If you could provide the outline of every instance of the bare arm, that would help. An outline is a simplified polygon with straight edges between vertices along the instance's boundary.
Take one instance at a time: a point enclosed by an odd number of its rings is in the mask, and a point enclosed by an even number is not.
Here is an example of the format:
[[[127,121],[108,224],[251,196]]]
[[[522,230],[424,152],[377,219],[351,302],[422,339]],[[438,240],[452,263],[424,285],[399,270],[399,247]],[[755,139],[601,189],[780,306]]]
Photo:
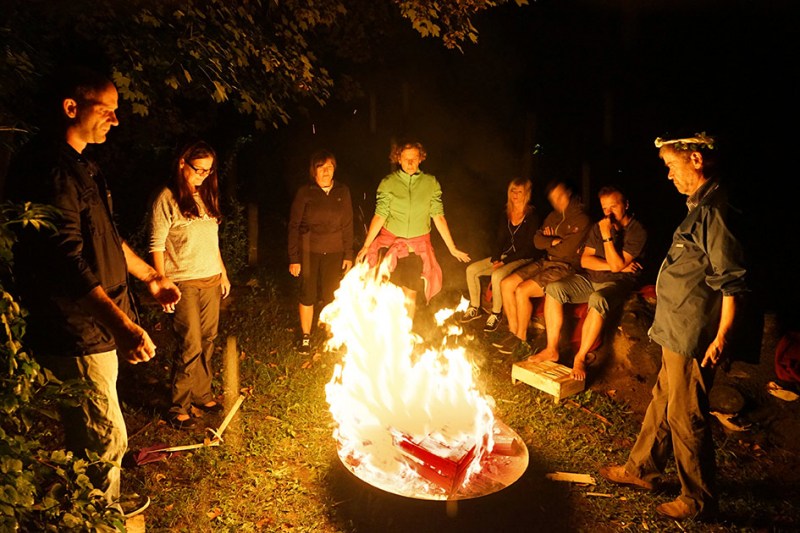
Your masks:
[[[615,258],[614,262],[621,261],[622,267],[616,269],[609,258],[604,259],[598,256],[595,249],[587,246],[585,247],[581,257],[581,266],[585,269],[597,271],[626,272],[636,272],[640,266],[634,261],[634,257],[628,253],[623,251],[621,259],[618,253],[614,250]],[[609,248],[613,248],[612,243],[604,243],[607,254]]]
[[[469,262],[470,258],[468,254],[459,250],[456,246],[452,238],[446,219],[444,215],[437,215],[432,217],[433,222],[451,254],[452,255],[462,262]]]
[[[720,322],[716,336],[707,349],[701,364],[702,368],[708,366],[713,368],[723,360],[725,347],[728,335],[731,330],[736,314],[736,296],[723,296]]]
[[[132,364],[149,361],[155,354],[156,347],[145,330],[132,321],[109,297],[101,286],[97,286],[81,299],[81,303],[89,310],[90,314],[109,329],[114,338],[117,348],[118,355],[124,360]]]
[[[122,246],[126,261],[128,272],[132,275],[146,284],[150,292],[162,306],[177,303],[180,298],[180,291],[174,283],[143,260],[128,246],[126,242],[123,242]],[[163,251],[161,254],[161,267],[163,272]]]
[[[386,219],[382,215],[375,214],[372,219],[365,238],[364,244],[357,254],[356,259],[356,263],[363,261],[369,247],[377,236],[384,224]]]
[[[218,250],[218,256],[220,264],[221,272],[221,281],[222,299],[226,298],[230,294],[231,284],[228,277],[226,268],[221,255],[221,251]]]

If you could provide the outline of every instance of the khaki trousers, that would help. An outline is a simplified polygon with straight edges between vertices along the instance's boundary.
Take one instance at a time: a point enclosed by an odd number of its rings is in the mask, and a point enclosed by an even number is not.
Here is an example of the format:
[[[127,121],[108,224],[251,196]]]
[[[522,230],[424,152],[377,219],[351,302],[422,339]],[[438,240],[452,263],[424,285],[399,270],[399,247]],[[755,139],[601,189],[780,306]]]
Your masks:
[[[212,385],[213,372],[211,362],[218,330],[221,290],[219,285],[211,287],[199,287],[189,282],[178,282],[182,297],[175,307],[173,326],[179,341],[179,351],[173,360],[172,377],[172,405],[169,411],[171,415],[190,414],[191,404],[201,405],[213,400]]]
[[[715,512],[717,506],[715,481],[716,473],[715,454],[710,423],[708,396],[713,380],[713,371],[701,369],[697,359],[687,357],[662,347],[662,366],[652,393],[653,397],[646,412],[642,427],[625,466],[628,472],[647,481],[652,481],[662,475],[671,451],[674,456],[681,487],[680,498],[696,512]]]
[[[120,485],[121,463],[128,445],[126,428],[119,402],[116,385],[119,365],[116,350],[107,352],[77,357],[58,357],[46,356],[37,358],[41,365],[50,370],[60,381],[75,380],[83,381],[90,386],[91,394],[75,407],[61,406],[61,414],[65,432],[65,447],[77,456],[86,457],[86,450],[97,453],[103,461],[90,465],[88,475],[94,486],[103,492],[108,502],[112,503],[120,497]]]

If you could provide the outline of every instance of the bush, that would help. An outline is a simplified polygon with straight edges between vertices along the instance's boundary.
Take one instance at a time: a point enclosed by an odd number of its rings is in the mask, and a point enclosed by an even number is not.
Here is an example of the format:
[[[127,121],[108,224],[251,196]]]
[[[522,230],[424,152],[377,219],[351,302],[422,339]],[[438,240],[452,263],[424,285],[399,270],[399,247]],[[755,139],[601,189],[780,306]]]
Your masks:
[[[26,312],[6,288],[11,280],[10,269],[13,260],[12,247],[16,240],[15,228],[33,228],[40,231],[52,230],[52,209],[45,206],[4,204],[0,213],[0,294],[0,364],[4,370],[0,374],[0,443],[0,531],[105,531],[124,530],[122,515],[117,510],[107,507],[102,492],[93,486],[86,473],[87,468],[100,458],[91,455],[88,460],[74,457],[72,453],[61,449],[46,451],[40,440],[45,423],[57,417],[55,409],[60,402],[76,402],[88,392],[80,383],[60,382],[39,365],[23,345]]]

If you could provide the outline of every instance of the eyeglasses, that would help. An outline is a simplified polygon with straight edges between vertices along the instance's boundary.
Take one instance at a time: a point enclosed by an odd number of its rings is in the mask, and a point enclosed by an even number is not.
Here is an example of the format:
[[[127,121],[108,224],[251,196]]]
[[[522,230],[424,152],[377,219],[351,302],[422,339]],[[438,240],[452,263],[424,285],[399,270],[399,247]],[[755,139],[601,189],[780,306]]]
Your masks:
[[[187,165],[199,176],[206,176],[210,174],[213,170],[213,167],[208,169],[197,168],[190,163],[186,162]]]

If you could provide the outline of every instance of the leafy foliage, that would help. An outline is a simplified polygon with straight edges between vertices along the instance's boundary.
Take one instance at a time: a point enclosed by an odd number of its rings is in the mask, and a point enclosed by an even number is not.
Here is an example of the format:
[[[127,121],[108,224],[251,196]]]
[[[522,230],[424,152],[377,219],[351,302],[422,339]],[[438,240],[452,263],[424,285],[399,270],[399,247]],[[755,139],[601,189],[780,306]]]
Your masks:
[[[78,57],[84,62],[95,63],[109,71],[131,113],[145,119],[151,131],[167,137],[195,129],[219,111],[230,108],[238,114],[251,117],[256,128],[278,127],[289,122],[292,106],[306,102],[324,105],[331,96],[333,77],[319,55],[322,50],[340,48],[339,57],[363,61],[363,53],[380,54],[379,40],[386,30],[404,17],[421,36],[440,38],[446,47],[460,49],[464,42],[476,43],[478,34],[470,18],[509,0],[455,0],[430,3],[419,0],[392,0],[384,2],[321,0],[311,3],[298,0],[229,2],[224,0],[97,2],[86,0],[56,3],[12,0],[0,37],[7,60],[0,69],[0,119],[3,124],[23,124],[34,110],[30,90],[42,75],[50,74],[55,66]],[[339,27],[349,28],[346,33],[334,31]],[[514,0],[517,5],[527,4],[527,0]]]
[[[0,419],[0,531],[110,531],[123,529],[121,513],[107,507],[101,491],[94,488],[86,473],[92,461],[100,461],[96,456],[87,460],[74,457],[72,453],[61,449],[48,451],[39,440],[43,433],[40,421],[56,418],[54,406],[60,402],[74,402],[87,393],[81,384],[58,381],[25,350],[22,340],[25,333],[25,311],[0,280],[0,317],[3,327],[0,333],[0,406],[3,415]],[[12,258],[12,247],[15,241],[14,227],[32,227],[40,231],[52,229],[53,208],[27,203],[23,205],[4,204],[0,212],[0,266],[7,281]]]

